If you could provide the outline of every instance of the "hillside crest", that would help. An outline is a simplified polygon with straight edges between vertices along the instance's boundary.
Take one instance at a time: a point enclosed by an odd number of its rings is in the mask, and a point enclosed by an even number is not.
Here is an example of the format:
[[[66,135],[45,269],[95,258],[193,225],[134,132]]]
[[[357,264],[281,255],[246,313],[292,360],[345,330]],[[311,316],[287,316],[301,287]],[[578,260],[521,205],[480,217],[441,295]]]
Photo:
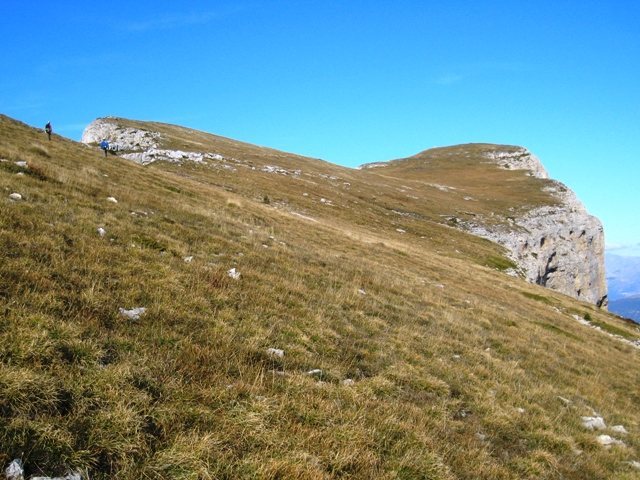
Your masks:
[[[443,147],[427,150],[409,158],[362,165],[359,169],[365,173],[373,173],[405,180],[428,179],[427,186],[455,195],[462,195],[470,205],[479,200],[465,193],[463,186],[445,185],[442,180],[457,182],[453,175],[464,177],[470,169],[486,164],[510,171],[523,171],[527,176],[545,181],[533,185],[549,197],[539,205],[526,205],[526,191],[516,200],[523,204],[519,209],[514,205],[507,206],[507,212],[491,211],[484,215],[474,213],[470,215],[442,214],[449,224],[502,245],[517,268],[510,271],[530,281],[604,308],[608,305],[604,261],[604,231],[600,221],[588,213],[576,196],[566,185],[551,179],[541,161],[527,149],[515,146],[482,144],[469,144],[452,147]],[[86,127],[82,137],[82,143],[94,144],[105,138],[118,147],[123,157],[144,165],[157,161],[215,163],[218,168],[234,169],[247,163],[238,158],[225,155],[206,142],[191,143],[187,141],[191,135],[203,136],[202,132],[166,125],[164,137],[159,124],[106,117],[96,120]],[[298,176],[307,160],[298,156],[298,168],[286,168],[276,165],[261,165],[261,169]],[[170,136],[182,138],[184,149],[166,147],[174,142],[167,141]],[[504,184],[495,186],[496,190],[506,188]],[[463,164],[455,171],[455,164],[459,162]],[[211,134],[210,139],[220,139]]]

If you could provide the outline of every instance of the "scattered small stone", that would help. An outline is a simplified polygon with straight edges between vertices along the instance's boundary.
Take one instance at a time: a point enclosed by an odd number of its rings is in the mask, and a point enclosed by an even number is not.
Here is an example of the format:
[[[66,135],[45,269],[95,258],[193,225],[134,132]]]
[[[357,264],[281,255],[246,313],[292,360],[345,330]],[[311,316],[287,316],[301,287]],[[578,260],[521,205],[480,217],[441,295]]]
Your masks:
[[[69,473],[63,477],[52,477],[38,476],[34,476],[30,477],[30,480],[82,480],[82,476],[78,473]]]
[[[575,314],[571,316],[577,321],[583,325],[590,326],[596,329],[599,329],[599,327],[594,327],[591,323],[591,322],[587,320],[583,317]]]
[[[627,434],[628,432],[623,425],[616,425],[611,427],[611,431],[622,434]]]
[[[403,234],[407,232],[403,229],[399,228],[396,229],[397,232]]]
[[[5,475],[8,480],[22,480],[24,472],[22,461],[21,459],[14,459],[7,467],[5,470]]]
[[[640,462],[638,461],[629,461],[625,463],[629,464],[632,468],[634,468],[640,470]]]
[[[226,272],[231,279],[237,280],[239,279],[241,275],[240,272],[237,271],[236,268],[232,268]]]
[[[608,435],[602,434],[597,437],[597,441],[603,446],[606,447],[610,447],[613,445],[624,445],[624,442],[623,442]]]
[[[457,412],[456,416],[463,419],[471,415],[472,413],[471,411],[466,409],[463,409],[458,412]]]
[[[21,194],[17,193],[14,192],[9,195],[9,198],[16,201],[22,200],[22,198],[23,198]]]
[[[589,417],[584,415],[581,419],[584,427],[590,430],[601,430],[606,428],[606,425],[602,417],[597,416]]]
[[[482,433],[476,433],[475,435],[478,440],[482,442],[486,441],[487,437],[487,435]]]
[[[366,291],[364,289],[360,288],[359,290],[358,288],[358,293],[361,295],[366,295]]]
[[[192,262],[194,257],[192,256],[187,256],[183,258],[184,263],[190,263]]]
[[[97,233],[98,233],[100,237],[104,237],[106,234],[106,230],[103,228],[102,227],[98,227],[97,229]]]
[[[130,310],[127,310],[123,308],[119,308],[119,311],[121,315],[132,320],[138,320],[142,314],[146,311],[146,307],[138,307]]]
[[[314,376],[319,376],[323,373],[321,369],[313,369],[309,371],[308,370],[307,375]]]
[[[516,410],[518,413],[523,414],[525,413],[525,409],[521,407],[517,407],[519,408],[516,408]]]
[[[16,165],[22,168],[28,168],[28,165],[26,161],[16,161],[15,164]]]
[[[460,359],[461,357],[461,355],[457,354],[452,355],[452,358],[455,359]]]
[[[347,378],[342,381],[342,385],[347,386],[351,386],[355,384],[355,381],[353,379]]]
[[[567,406],[572,404],[572,401],[561,396],[557,396],[557,397],[563,404]]]
[[[24,176],[24,172],[18,172],[17,171],[16,176]]]
[[[278,357],[280,358],[284,357],[284,350],[275,348],[268,348],[266,351],[267,354],[274,357]]]
[[[116,198],[115,198],[111,196],[109,198],[108,196],[106,200],[112,203],[116,203],[117,205],[118,201]]]

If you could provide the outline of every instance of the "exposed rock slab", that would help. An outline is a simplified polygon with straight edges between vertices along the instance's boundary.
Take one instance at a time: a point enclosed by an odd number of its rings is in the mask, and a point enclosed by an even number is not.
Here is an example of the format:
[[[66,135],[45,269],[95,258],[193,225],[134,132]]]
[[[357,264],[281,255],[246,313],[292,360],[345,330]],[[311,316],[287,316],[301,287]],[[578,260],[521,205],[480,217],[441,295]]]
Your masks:
[[[200,163],[206,160],[224,160],[224,157],[218,154],[213,153],[191,152],[176,150],[160,149],[153,147],[143,151],[121,154],[122,157],[136,162],[145,165],[152,163],[155,161],[160,160],[176,163],[187,161],[198,163]]]

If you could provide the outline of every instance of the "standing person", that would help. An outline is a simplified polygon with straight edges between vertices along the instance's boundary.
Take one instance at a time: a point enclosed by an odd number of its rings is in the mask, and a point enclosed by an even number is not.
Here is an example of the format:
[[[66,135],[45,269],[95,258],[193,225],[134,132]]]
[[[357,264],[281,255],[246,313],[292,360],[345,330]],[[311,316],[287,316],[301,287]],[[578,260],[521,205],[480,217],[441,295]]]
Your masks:
[[[109,144],[107,140],[105,139],[103,139],[100,143],[99,145],[100,147],[104,152],[105,157],[107,157],[107,153],[109,149]]]
[[[51,140],[52,128],[50,120],[45,126],[45,131],[48,137],[49,142]]]

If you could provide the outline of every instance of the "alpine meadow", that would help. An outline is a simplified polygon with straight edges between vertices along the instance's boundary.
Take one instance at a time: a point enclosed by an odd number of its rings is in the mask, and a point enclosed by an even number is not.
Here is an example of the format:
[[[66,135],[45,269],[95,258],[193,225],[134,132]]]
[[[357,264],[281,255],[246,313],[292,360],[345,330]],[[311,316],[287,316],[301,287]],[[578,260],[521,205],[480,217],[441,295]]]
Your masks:
[[[22,476],[63,476],[93,480],[188,479],[640,479],[640,327],[583,299],[584,287],[574,296],[527,281],[527,275],[507,247],[474,234],[466,225],[483,221],[486,228],[512,228],[525,212],[557,205],[553,181],[487,160],[497,153],[521,152],[516,146],[471,144],[429,150],[407,159],[353,169],[168,124],[112,118],[102,120],[135,141],[103,155],[96,142],[79,143],[29,126],[0,115],[0,465],[24,468]],[[546,276],[563,274],[561,267]]]

